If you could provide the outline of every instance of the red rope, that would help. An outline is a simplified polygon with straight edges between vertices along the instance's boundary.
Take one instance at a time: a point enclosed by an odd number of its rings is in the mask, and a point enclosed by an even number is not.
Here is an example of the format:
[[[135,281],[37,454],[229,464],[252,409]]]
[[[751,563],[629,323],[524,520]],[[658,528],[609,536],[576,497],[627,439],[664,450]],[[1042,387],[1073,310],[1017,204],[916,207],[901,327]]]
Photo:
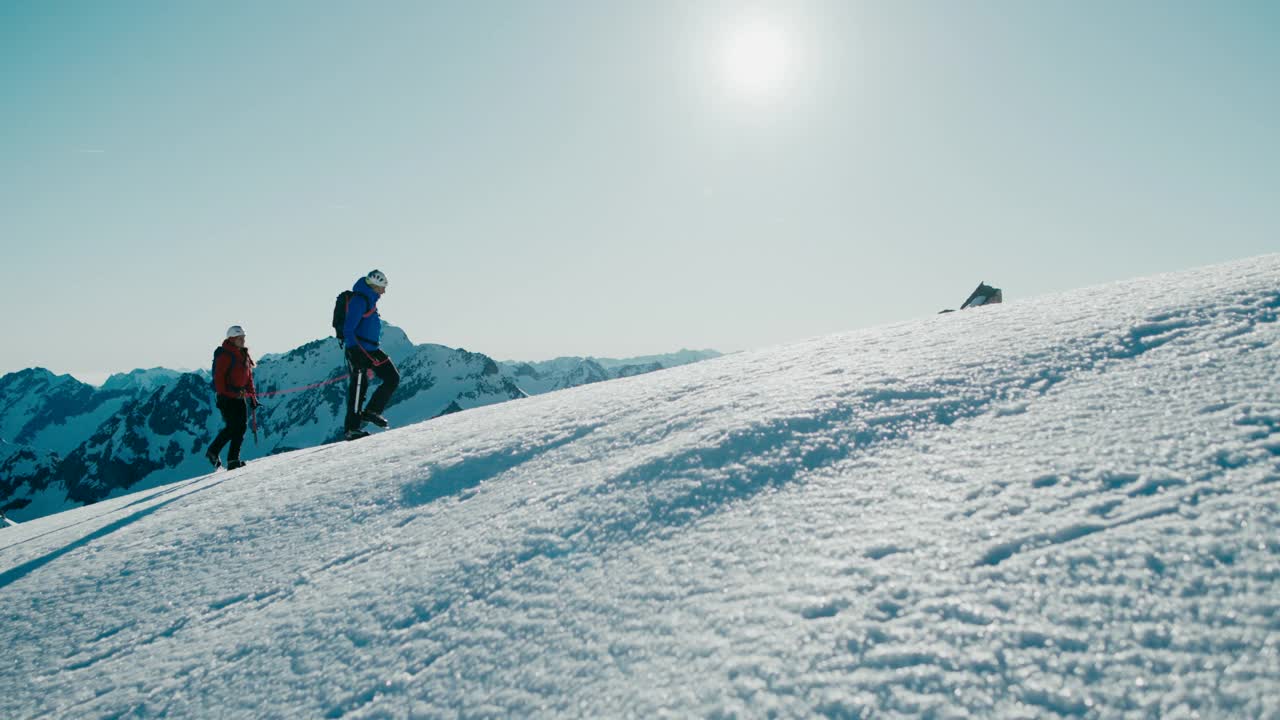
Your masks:
[[[389,356],[385,359],[381,361],[377,361],[371,356],[367,350],[357,343],[357,347],[359,347],[374,368],[383,365],[391,360]]]
[[[318,383],[268,392],[260,392],[246,393],[247,396],[256,398],[295,393],[315,389],[339,382],[350,378],[352,374],[348,373]],[[389,356],[380,362],[376,360],[361,346],[357,345],[369,360],[373,367],[377,367],[392,361]],[[372,379],[374,374],[372,369],[366,369],[367,377]]]
[[[351,374],[347,373],[325,381],[308,385],[267,392],[263,392],[247,393],[251,397],[263,397],[295,393],[318,388],[345,380],[349,378]]]

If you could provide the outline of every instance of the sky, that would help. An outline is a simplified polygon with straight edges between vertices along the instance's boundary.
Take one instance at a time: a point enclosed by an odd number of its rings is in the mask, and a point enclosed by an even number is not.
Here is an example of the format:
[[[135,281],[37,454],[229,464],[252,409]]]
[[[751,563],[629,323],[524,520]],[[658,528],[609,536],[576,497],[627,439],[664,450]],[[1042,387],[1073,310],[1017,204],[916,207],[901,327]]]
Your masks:
[[[333,297],[375,267],[391,280],[381,313],[413,338],[522,361],[566,355],[629,356],[689,348],[748,349],[925,315],[958,305],[981,279],[1002,287],[1007,300],[1262,254],[1280,249],[1280,6],[1269,2],[687,2],[275,2],[173,3],[121,1],[0,4],[0,281],[6,289],[12,338],[0,348],[0,373],[37,365],[92,381],[137,367],[202,368],[231,323],[244,325],[256,353],[281,352],[328,333]]]

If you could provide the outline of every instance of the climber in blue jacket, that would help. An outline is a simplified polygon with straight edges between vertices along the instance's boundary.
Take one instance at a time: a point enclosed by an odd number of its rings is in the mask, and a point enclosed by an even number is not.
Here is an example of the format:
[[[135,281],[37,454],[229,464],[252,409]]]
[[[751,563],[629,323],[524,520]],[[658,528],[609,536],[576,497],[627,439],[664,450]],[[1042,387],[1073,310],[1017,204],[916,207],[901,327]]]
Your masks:
[[[386,291],[388,282],[385,274],[376,269],[356,281],[347,304],[342,336],[346,349],[346,356],[351,378],[348,390],[345,437],[349,440],[367,436],[360,426],[366,421],[385,429],[389,424],[382,414],[400,380],[398,371],[387,354],[380,349],[382,325],[377,308],[378,301]],[[365,407],[369,369],[381,382]]]

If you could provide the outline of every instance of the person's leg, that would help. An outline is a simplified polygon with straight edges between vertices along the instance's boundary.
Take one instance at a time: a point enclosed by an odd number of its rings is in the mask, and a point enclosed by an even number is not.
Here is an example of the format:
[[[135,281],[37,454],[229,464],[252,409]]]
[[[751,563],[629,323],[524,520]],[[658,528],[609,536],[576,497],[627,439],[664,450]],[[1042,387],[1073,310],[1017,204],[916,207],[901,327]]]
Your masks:
[[[398,386],[400,379],[398,371],[388,356],[379,350],[371,353],[377,363],[373,369],[376,376],[380,379],[381,383],[371,398],[364,411],[374,415],[381,415],[392,395]]]
[[[358,430],[361,423],[359,418],[360,410],[363,404],[366,380],[364,370],[355,366],[349,361],[348,366],[350,377],[347,396],[346,411],[344,426],[345,430],[350,431]]]
[[[230,399],[224,397],[219,395],[216,400],[216,405],[222,417],[224,426],[219,432],[211,444],[206,454],[212,458],[220,455],[223,448],[231,439],[232,433],[230,428],[232,421],[228,414],[227,403]]]
[[[367,369],[360,369],[361,383],[359,389],[359,396],[356,411],[358,416],[365,406],[368,395],[368,391],[370,378]]]
[[[242,399],[227,399],[227,407],[228,429],[230,436],[230,447],[228,453],[228,463],[238,463],[240,459],[240,453],[247,426],[247,402]]]

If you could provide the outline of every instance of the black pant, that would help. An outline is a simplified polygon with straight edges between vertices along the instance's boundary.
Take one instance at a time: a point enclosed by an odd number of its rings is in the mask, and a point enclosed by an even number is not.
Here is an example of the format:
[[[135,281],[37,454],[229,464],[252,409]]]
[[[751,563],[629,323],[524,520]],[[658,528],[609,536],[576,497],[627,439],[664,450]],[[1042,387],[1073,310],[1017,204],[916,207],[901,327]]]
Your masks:
[[[211,444],[209,450],[215,455],[220,455],[222,448],[229,442],[228,462],[240,460],[240,452],[247,426],[247,400],[240,398],[229,398],[218,394],[217,401],[217,406],[222,416],[225,425]]]
[[[381,415],[400,381],[400,375],[389,357],[380,350],[365,351],[360,348],[350,348],[347,353],[348,367],[351,377],[348,390],[345,430],[358,430],[362,423],[360,416],[362,409],[371,413]],[[367,408],[364,404],[368,383],[365,371],[371,368],[381,383],[369,400]]]

